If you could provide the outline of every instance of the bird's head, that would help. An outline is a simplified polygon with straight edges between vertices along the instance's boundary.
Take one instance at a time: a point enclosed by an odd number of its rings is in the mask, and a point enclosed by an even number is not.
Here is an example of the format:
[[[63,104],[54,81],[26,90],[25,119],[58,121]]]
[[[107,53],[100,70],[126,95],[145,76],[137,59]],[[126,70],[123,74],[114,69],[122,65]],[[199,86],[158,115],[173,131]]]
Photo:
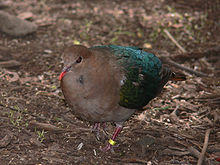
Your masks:
[[[62,71],[59,77],[59,80],[63,80],[62,79],[66,73],[67,73],[76,67],[80,67],[91,54],[90,50],[86,47],[81,45],[74,45],[72,46],[67,48],[64,52],[63,58],[64,66]]]

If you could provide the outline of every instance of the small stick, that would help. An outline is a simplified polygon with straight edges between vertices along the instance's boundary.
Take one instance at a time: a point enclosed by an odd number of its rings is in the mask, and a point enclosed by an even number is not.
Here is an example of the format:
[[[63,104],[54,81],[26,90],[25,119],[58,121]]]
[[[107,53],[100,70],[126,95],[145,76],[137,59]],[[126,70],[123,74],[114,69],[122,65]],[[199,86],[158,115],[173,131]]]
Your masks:
[[[29,124],[36,127],[40,129],[43,129],[48,131],[57,132],[66,132],[66,130],[55,126],[50,124],[44,123],[40,123],[36,121],[32,120]]]
[[[201,77],[208,77],[208,75],[201,72],[197,71],[194,70],[183,66],[175,62],[170,59],[166,61],[168,62],[166,63],[168,63],[181,69],[186,71],[187,72],[195,75]]]
[[[167,29],[164,29],[164,31],[166,34],[177,47],[184,53],[188,52],[175,40],[175,39],[169,32]]]
[[[170,65],[174,66],[187,72],[191,74],[193,74],[200,77],[208,77],[210,76],[206,74],[198,71],[196,71],[192,69],[181,65],[175,62],[166,56],[164,55],[165,56],[160,56],[160,59],[164,61],[161,62],[165,61],[164,62]]]
[[[190,146],[187,148],[188,150],[194,157],[199,158],[200,152],[198,150],[191,146]]]
[[[178,141],[180,140],[176,140],[174,141],[186,147],[192,156],[193,156],[199,159],[200,153],[199,151],[190,145],[184,142]],[[204,158],[204,162],[207,164],[208,163],[205,157]]]
[[[29,124],[36,127],[40,129],[42,129],[53,132],[58,133],[68,132],[72,132],[76,130],[87,131],[91,131],[91,129],[84,128],[80,128],[80,127],[73,129],[75,130],[71,129],[66,129],[60,128],[50,124],[44,123],[40,123],[34,120],[31,120]]]
[[[204,157],[206,151],[208,146],[209,137],[211,129],[207,129],[209,130],[206,130],[204,143],[201,154],[200,155],[198,160],[197,165],[202,165],[202,164]]]

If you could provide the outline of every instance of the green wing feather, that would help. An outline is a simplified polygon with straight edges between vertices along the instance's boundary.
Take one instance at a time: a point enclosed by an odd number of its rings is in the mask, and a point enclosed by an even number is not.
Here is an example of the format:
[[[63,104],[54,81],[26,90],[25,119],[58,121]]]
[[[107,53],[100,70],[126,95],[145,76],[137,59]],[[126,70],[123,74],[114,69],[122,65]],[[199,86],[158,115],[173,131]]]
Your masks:
[[[139,109],[146,105],[152,99],[158,94],[160,88],[161,82],[161,78],[160,73],[162,68],[162,64],[160,60],[153,54],[144,51],[139,48],[135,47],[130,47],[111,45],[106,46],[97,46],[90,48],[102,48],[107,49],[113,53],[117,58],[119,64],[123,66],[126,78],[120,90],[120,100],[119,104],[127,108],[134,109]]]

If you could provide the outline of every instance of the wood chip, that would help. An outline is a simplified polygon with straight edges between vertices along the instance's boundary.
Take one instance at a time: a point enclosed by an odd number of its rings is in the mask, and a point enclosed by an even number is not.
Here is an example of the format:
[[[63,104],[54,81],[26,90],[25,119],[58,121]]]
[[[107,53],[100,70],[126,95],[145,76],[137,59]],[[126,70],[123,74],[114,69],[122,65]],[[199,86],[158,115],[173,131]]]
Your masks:
[[[24,13],[20,13],[17,17],[23,19],[27,19],[25,20],[30,19],[33,17],[33,13],[29,12],[22,12]]]
[[[9,145],[11,141],[11,136],[7,134],[7,136],[6,134],[4,138],[0,140],[0,148],[3,148]]]
[[[17,67],[21,66],[21,63],[15,60],[11,60],[7,61],[2,61],[0,62],[0,66],[3,68],[10,68]]]

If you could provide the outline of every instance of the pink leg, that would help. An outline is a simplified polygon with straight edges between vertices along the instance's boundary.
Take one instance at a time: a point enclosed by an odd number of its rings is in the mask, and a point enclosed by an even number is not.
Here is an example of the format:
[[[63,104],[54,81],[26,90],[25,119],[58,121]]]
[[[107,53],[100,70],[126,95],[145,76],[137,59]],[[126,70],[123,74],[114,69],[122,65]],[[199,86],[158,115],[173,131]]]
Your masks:
[[[105,152],[111,150],[112,152],[113,150],[114,152],[113,147],[116,143],[115,140],[118,135],[121,131],[123,127],[121,126],[123,125],[117,125],[116,123],[116,128],[112,137],[108,142],[108,144],[101,150]]]
[[[99,130],[101,123],[95,123],[93,127],[93,130]]]

